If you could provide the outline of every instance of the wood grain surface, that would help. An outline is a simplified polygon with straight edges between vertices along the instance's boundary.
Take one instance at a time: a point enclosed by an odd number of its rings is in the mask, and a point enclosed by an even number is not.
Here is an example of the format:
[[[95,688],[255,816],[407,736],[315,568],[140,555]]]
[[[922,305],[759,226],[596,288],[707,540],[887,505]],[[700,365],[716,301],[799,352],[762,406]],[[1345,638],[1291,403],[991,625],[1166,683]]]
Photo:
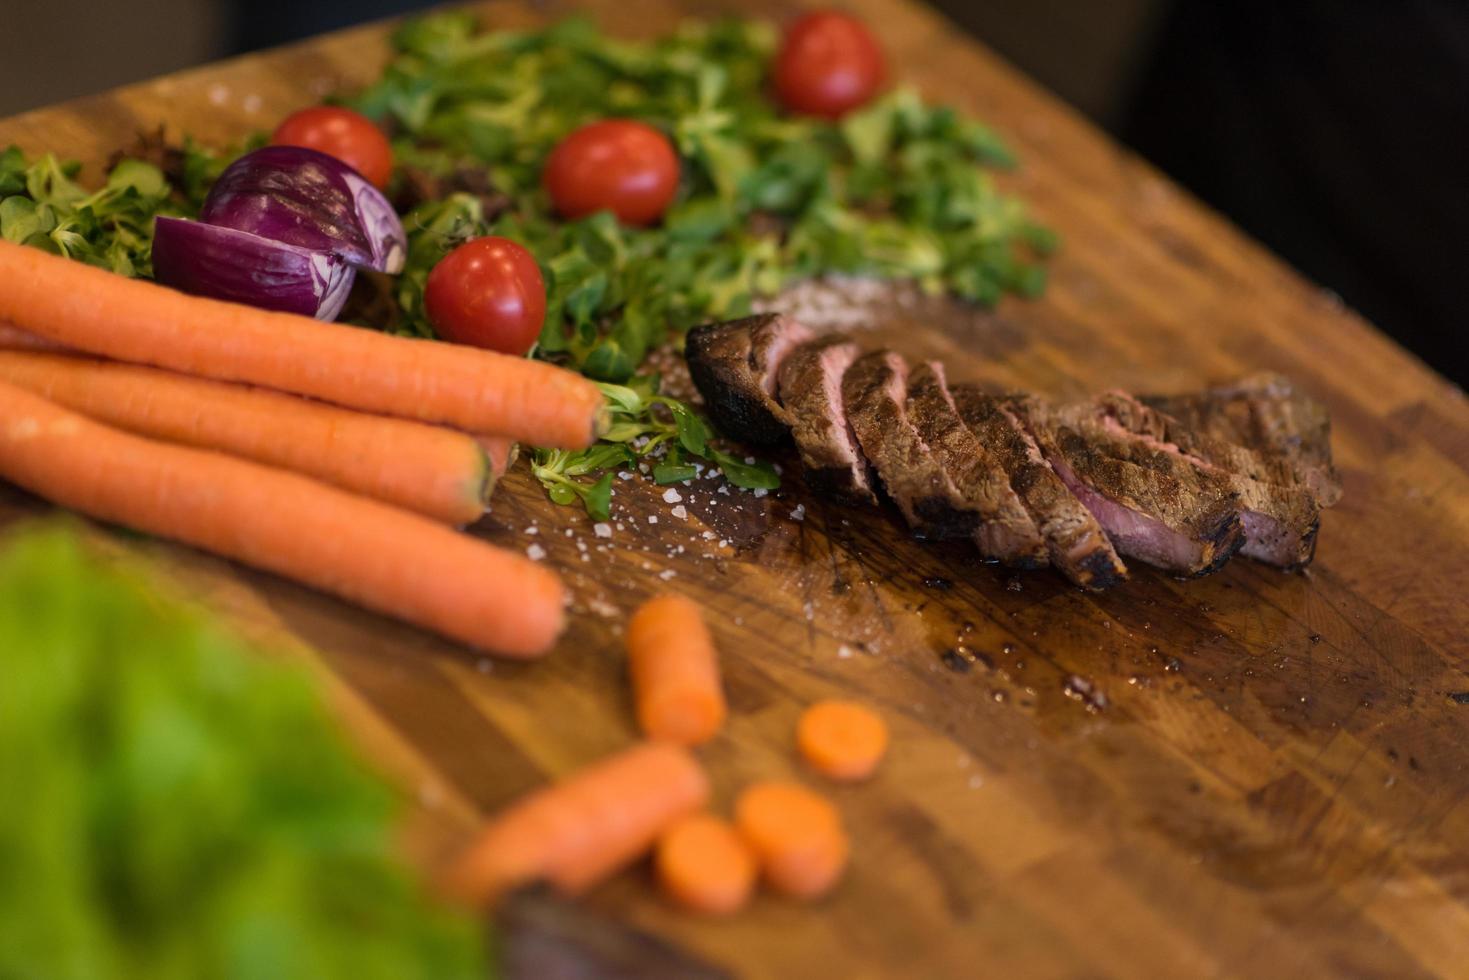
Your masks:
[[[546,779],[625,745],[633,738],[620,636],[626,612],[656,590],[677,589],[707,604],[723,654],[733,714],[727,733],[703,751],[722,807],[747,779],[793,772],[794,718],[810,700],[843,693],[878,705],[895,729],[890,760],[871,784],[831,789],[858,843],[850,875],[830,902],[812,909],[765,897],[733,921],[707,922],[668,909],[641,867],[598,889],[588,901],[752,977],[1469,976],[1469,702],[1465,670],[1469,641],[1469,407],[1458,391],[927,9],[901,0],[862,0],[851,5],[877,25],[898,74],[994,123],[1019,149],[1023,168],[1008,181],[1065,240],[1043,300],[1006,300],[993,314],[900,295],[867,298],[874,339],[947,361],[951,374],[1069,396],[1113,386],[1167,393],[1264,367],[1284,372],[1329,406],[1347,495],[1324,519],[1315,567],[1292,576],[1240,559],[1206,581],[1181,583],[1139,567],[1130,583],[1100,597],[1080,593],[1051,573],[1012,574],[979,564],[964,546],[925,547],[908,540],[894,512],[835,508],[808,494],[791,465],[784,489],[768,496],[716,494],[713,481],[682,490],[685,519],[646,481],[618,482],[613,538],[596,538],[583,514],[550,504],[521,464],[473,533],[520,548],[530,527],[577,594],[573,627],[554,655],[534,665],[504,665],[282,581],[183,548],[128,539],[121,546],[158,557],[191,593],[317,659],[372,753],[418,794],[413,850],[427,864],[459,847],[480,817]],[[368,27],[1,121],[0,142],[83,159],[88,175],[143,128],[231,141],[328,92],[365,84],[385,59],[382,28]],[[598,0],[585,6],[614,34],[652,35],[686,15],[789,12],[777,3]],[[484,7],[490,26],[539,24],[572,8],[553,3]],[[0,520],[15,521],[47,510],[31,497],[0,489]]]

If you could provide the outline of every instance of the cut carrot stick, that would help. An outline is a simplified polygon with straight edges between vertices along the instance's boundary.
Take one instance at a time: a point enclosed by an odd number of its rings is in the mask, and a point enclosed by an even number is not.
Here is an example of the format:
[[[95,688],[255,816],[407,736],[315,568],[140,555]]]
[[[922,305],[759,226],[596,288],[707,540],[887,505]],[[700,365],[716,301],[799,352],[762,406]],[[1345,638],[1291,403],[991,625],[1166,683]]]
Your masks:
[[[65,346],[4,322],[0,320],[0,349],[64,353],[71,350]]]
[[[512,886],[545,878],[566,894],[581,893],[648,851],[665,828],[680,817],[703,808],[709,794],[708,779],[688,750],[666,743],[643,743],[588,767],[548,787],[529,794],[496,816],[448,873],[447,888],[458,897],[476,903],[491,901]]]
[[[179,541],[285,576],[480,648],[519,658],[546,653],[563,628],[565,591],[557,575],[539,564],[411,513],[297,475],[215,453],[148,440],[99,424],[17,387],[0,383],[0,477],[58,504],[104,520]]]
[[[599,388],[584,377],[546,363],[457,345],[400,337],[181,293],[147,281],[129,278],[35,249],[0,240],[0,319],[50,340],[94,354],[224,381],[246,382],[311,397],[365,411],[448,425],[470,432],[498,433],[542,447],[583,448],[594,442],[605,423],[605,404]]]
[[[881,717],[862,705],[847,701],[827,700],[812,705],[803,712],[797,725],[797,745],[801,754],[815,770],[833,779],[848,781],[865,779],[873,773],[885,753],[888,742],[888,730]]]
[[[728,822],[709,814],[698,814],[683,818],[668,828],[659,840],[655,854],[655,869],[661,886],[672,900],[692,910],[712,915],[727,915],[744,906],[750,898],[756,878],[755,859],[748,846]]]
[[[481,517],[494,484],[488,458],[473,436],[408,420],[368,415],[277,392],[200,379],[148,367],[64,355],[0,350],[0,381],[16,385],[97,421],[140,435],[222,452],[317,477],[339,487],[409,509],[449,524],[466,524]]]
[[[716,734],[727,714],[714,645],[698,604],[684,597],[670,594],[650,599],[639,608],[629,622],[626,639],[637,718],[640,728],[650,738],[664,739],[688,745],[700,744]]]
[[[836,810],[827,800],[798,784],[779,781],[768,781],[750,785],[740,795],[735,804],[735,821],[738,831],[754,853],[763,876],[773,889],[792,898],[813,899],[828,893],[841,877],[849,854],[849,843]]]
[[[493,435],[480,435],[476,437],[479,444],[488,457],[491,465],[491,470],[496,480],[502,478],[519,455],[519,444],[509,437]]]

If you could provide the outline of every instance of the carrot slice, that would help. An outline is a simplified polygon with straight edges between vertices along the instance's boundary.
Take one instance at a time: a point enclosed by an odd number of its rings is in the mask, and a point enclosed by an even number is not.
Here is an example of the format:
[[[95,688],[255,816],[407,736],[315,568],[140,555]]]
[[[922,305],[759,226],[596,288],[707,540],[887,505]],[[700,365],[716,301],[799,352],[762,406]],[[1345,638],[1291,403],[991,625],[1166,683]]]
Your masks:
[[[879,715],[862,705],[850,701],[826,700],[810,706],[802,714],[797,725],[797,745],[801,754],[815,770],[833,779],[848,781],[862,780],[872,775],[885,753],[888,742],[887,726]]]
[[[748,846],[728,822],[710,814],[697,814],[683,818],[668,828],[658,842],[655,857],[655,868],[660,884],[672,900],[692,910],[712,915],[727,915],[744,906],[752,893],[756,875],[755,859]]]
[[[836,809],[821,796],[797,784],[783,781],[767,781],[750,785],[740,795],[735,804],[735,825],[755,855],[766,880],[777,892],[802,899],[813,899],[828,893],[841,877],[849,855],[849,843]]]
[[[151,441],[99,424],[17,387],[0,382],[0,476],[54,502],[103,520],[177,540],[296,580],[477,647],[520,658],[546,653],[563,628],[565,592],[559,577],[541,565],[421,517],[304,477],[216,453]]]
[[[606,421],[604,398],[595,384],[579,375],[543,362],[456,345],[401,337],[184,294],[144,280],[131,279],[32,248],[0,241],[0,319],[46,339],[94,354],[225,381],[245,382],[317,398],[355,409],[448,425],[468,431],[503,434],[542,447],[584,448],[594,442]]]
[[[688,745],[700,744],[713,736],[724,722],[727,712],[714,645],[698,604],[687,598],[669,594],[650,599],[639,608],[629,622],[626,641],[637,716],[642,731],[651,738],[665,739]]]
[[[368,415],[276,392],[200,379],[148,367],[62,355],[0,350],[0,382],[11,383],[98,421],[140,435],[222,452],[320,478],[327,483],[409,509],[449,524],[466,524],[481,517],[494,483],[489,461],[472,436],[412,421]]]
[[[688,750],[668,743],[643,743],[592,765],[552,785],[529,794],[497,815],[450,870],[446,882],[451,893],[475,903],[493,900],[510,887],[545,877],[566,894],[581,893],[648,851],[663,830],[675,820],[702,807],[708,799],[710,783]]]

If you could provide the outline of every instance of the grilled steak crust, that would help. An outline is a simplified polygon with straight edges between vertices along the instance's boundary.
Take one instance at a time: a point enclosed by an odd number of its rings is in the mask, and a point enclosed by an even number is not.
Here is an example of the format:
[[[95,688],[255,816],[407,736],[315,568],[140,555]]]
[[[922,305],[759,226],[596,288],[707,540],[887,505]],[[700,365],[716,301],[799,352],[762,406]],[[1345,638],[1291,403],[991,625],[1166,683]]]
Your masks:
[[[1169,459],[1167,453],[1154,453],[1145,466],[1124,458],[1129,447],[1112,440],[1085,421],[1090,410],[1059,410],[1032,396],[1019,396],[1008,401],[1066,486],[1088,507],[1121,553],[1190,578],[1218,570],[1245,542],[1237,495],[1178,459]]]
[[[778,379],[779,398],[789,416],[791,432],[802,460],[807,484],[817,491],[846,503],[876,503],[867,460],[862,453],[847,416],[842,391],[842,379],[847,369],[861,354],[860,348],[844,335],[834,335],[801,346],[783,360]]]
[[[977,529],[979,514],[960,492],[923,441],[905,411],[908,366],[901,356],[886,349],[861,355],[844,374],[842,388],[848,416],[862,451],[875,467],[885,489],[917,536],[928,538],[970,537]]]
[[[1313,559],[1321,508],[1314,494],[1305,486],[1295,482],[1288,468],[1249,449],[1187,428],[1175,419],[1145,405],[1123,392],[1108,392],[1095,400],[1095,423],[1114,436],[1126,451],[1124,458],[1157,468],[1158,458],[1176,458],[1205,474],[1239,497],[1246,540],[1240,554],[1289,569],[1304,567]]]
[[[789,416],[775,399],[777,371],[785,355],[812,336],[810,331],[792,318],[779,314],[764,314],[747,318],[692,328],[687,337],[685,352],[692,379],[704,399],[707,410],[722,433],[741,442],[757,445],[774,445],[788,437]]]
[[[947,386],[942,363],[932,362],[916,366],[909,375],[906,410],[920,437],[968,504],[979,514],[980,523],[973,537],[982,555],[1019,568],[1041,568],[1048,563],[1046,545],[1035,523],[1012,488],[1004,470],[986,447],[961,420]]]
[[[956,385],[950,390],[961,418],[997,461],[1043,537],[1051,563],[1077,585],[1093,591],[1110,587],[1126,579],[1126,568],[1094,516],[1063,484],[1017,418],[997,399],[970,385]]]
[[[1177,421],[1179,429],[1245,448],[1255,453],[1270,468],[1266,472],[1246,474],[1279,485],[1301,484],[1309,488],[1323,507],[1333,506],[1340,498],[1342,487],[1331,458],[1329,417],[1324,407],[1299,391],[1284,376],[1263,371],[1199,393],[1170,396],[1143,396],[1140,401]]]

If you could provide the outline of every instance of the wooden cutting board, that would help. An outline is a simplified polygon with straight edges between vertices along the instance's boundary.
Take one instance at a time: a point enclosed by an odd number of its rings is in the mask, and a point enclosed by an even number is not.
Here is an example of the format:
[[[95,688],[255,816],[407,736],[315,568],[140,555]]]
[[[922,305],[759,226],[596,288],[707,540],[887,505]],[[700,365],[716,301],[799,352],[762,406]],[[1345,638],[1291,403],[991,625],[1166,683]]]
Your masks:
[[[1206,581],[1181,583],[1137,566],[1131,583],[1099,597],[1081,594],[1050,572],[1015,575],[979,564],[965,547],[914,544],[891,511],[835,508],[808,494],[792,466],[779,493],[721,495],[712,481],[681,489],[678,505],[642,479],[617,483],[614,535],[598,539],[583,514],[551,505],[521,466],[473,533],[517,548],[538,542],[577,594],[573,627],[554,655],[535,665],[504,665],[274,578],[163,543],[124,543],[171,566],[185,587],[255,629],[292,639],[332,675],[354,727],[418,796],[414,853],[431,863],[462,843],[479,818],[529,788],[632,740],[620,636],[624,614],[653,591],[676,588],[706,604],[722,651],[734,714],[727,733],[703,752],[722,808],[747,779],[793,773],[792,728],[800,708],[821,696],[849,695],[879,706],[895,730],[890,761],[870,785],[832,789],[858,844],[849,877],[829,903],[811,909],[764,897],[733,921],[707,922],[666,908],[640,867],[593,893],[590,902],[751,976],[1469,976],[1469,766],[1469,601],[1469,409],[1461,393],[924,7],[900,0],[853,3],[879,29],[898,75],[993,122],[1018,148],[1024,166],[1009,182],[1065,238],[1044,300],[1006,300],[993,314],[869,289],[802,301],[815,316],[861,322],[908,354],[942,356],[954,375],[1070,396],[1110,387],[1175,392],[1255,369],[1281,370],[1330,406],[1347,495],[1323,520],[1317,564],[1292,576],[1241,559]],[[83,159],[88,175],[143,128],[231,141],[328,92],[366,84],[385,60],[384,28],[368,27],[0,121],[0,142]],[[652,35],[685,16],[751,9],[734,1],[597,0],[584,6],[615,34]],[[571,5],[488,4],[488,24],[524,27],[571,11]],[[25,494],[0,489],[0,520],[18,520],[47,510]]]

